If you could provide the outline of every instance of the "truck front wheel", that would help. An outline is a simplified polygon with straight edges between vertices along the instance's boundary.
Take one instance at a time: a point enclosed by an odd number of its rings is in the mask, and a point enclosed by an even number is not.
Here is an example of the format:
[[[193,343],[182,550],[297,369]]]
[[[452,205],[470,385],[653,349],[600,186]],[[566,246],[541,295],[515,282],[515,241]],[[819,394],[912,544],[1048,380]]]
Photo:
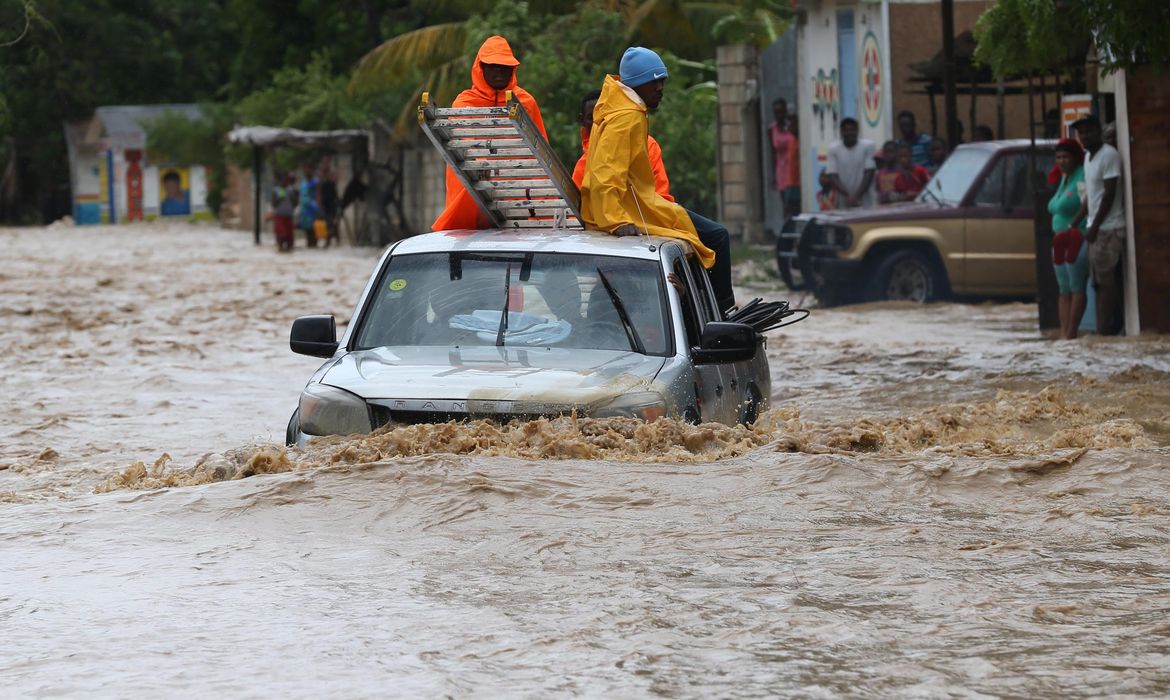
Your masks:
[[[935,262],[925,254],[916,250],[901,249],[891,252],[880,260],[870,280],[867,297],[871,300],[899,300],[923,303],[937,300],[942,295],[945,282]]]
[[[299,431],[299,408],[295,410],[290,418],[286,431],[286,446],[292,447],[296,445]]]

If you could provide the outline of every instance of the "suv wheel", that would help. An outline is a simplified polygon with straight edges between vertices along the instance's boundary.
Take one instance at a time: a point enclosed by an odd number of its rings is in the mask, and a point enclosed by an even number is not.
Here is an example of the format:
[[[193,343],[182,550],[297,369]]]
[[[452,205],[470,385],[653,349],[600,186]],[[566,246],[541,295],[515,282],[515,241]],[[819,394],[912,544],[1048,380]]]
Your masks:
[[[870,281],[868,297],[872,300],[898,300],[922,303],[933,301],[939,297],[944,282],[934,262],[924,254],[914,250],[897,250],[881,259]]]
[[[299,408],[295,410],[290,418],[286,431],[286,446],[290,447],[295,446],[297,439],[297,434],[299,431]]]
[[[747,398],[741,408],[741,414],[739,418],[739,423],[749,427],[753,425],[759,418],[759,392],[753,384],[749,389]]]

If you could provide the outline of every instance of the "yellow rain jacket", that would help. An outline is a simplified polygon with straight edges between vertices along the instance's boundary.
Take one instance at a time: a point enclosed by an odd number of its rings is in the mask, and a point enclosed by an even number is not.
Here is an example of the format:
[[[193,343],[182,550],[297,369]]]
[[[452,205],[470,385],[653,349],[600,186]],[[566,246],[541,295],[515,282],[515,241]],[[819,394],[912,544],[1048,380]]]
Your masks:
[[[607,75],[594,111],[594,121],[589,140],[584,178],[581,188],[581,213],[589,228],[610,233],[623,224],[631,224],[651,235],[669,237],[687,241],[696,251],[704,267],[711,268],[716,254],[701,243],[687,211],[681,206],[665,199],[656,192],[654,175],[647,148],[648,124],[647,108],[631,89],[621,84],[617,76]]]

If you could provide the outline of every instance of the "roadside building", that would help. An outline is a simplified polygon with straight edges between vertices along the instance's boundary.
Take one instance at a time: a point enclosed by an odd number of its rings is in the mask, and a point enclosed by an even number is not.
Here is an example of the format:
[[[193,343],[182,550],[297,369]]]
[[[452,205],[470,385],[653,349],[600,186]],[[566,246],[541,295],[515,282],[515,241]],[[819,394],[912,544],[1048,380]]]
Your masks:
[[[172,162],[147,151],[145,125],[168,112],[177,112],[192,118],[200,117],[199,106],[192,104],[107,106],[97,108],[90,118],[67,122],[64,126],[69,162],[73,218],[77,224],[94,224],[143,220],[172,216],[185,218],[207,212],[207,172],[202,164]]]
[[[1170,333],[1170,306],[1165,301],[1170,298],[1170,238],[1165,234],[1170,228],[1170,189],[1165,178],[1170,168],[1170,86],[1164,75],[1149,65],[1098,77],[1096,88],[1103,122],[1113,117],[1117,134],[1117,147],[1122,159],[1121,189],[1127,221],[1126,258],[1124,262],[1124,295],[1125,333],[1132,334],[1151,332]],[[1110,100],[1113,104],[1112,115],[1107,108]]]
[[[792,0],[796,14],[791,28],[776,42],[759,53],[748,47],[722,47],[719,55],[720,133],[719,163],[721,219],[733,232],[740,231],[750,240],[757,231],[751,221],[764,221],[763,228],[776,233],[786,217],[778,196],[755,184],[768,169],[766,131],[775,99],[783,97],[799,125],[801,202],[803,211],[816,210],[817,181],[826,164],[828,147],[839,138],[839,120],[849,116],[859,121],[860,137],[879,144],[898,136],[897,114],[907,109],[915,114],[919,132],[945,138],[941,70],[941,2],[925,0]],[[1029,136],[1027,87],[1022,81],[996,83],[987,69],[973,64],[972,28],[993,0],[954,0],[956,86],[959,99],[957,119],[968,138],[978,126],[989,125],[997,138],[1025,138]],[[1035,86],[1051,107],[1057,106],[1057,85]]]

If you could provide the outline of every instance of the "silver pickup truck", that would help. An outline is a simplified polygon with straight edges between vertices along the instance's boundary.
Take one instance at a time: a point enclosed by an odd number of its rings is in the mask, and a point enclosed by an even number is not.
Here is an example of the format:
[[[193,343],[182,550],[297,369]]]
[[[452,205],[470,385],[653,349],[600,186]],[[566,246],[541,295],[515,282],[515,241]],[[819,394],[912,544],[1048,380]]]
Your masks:
[[[627,416],[650,420],[665,416],[696,422],[751,423],[767,407],[772,387],[761,335],[748,325],[724,321],[717,309],[708,278],[688,244],[668,238],[612,236],[588,232],[480,230],[431,233],[409,238],[392,246],[377,265],[339,342],[333,316],[304,316],[294,321],[290,341],[293,352],[328,358],[308,382],[288,426],[287,443],[302,444],[311,436],[368,433],[384,425],[487,418],[503,421],[570,414],[593,417]]]

